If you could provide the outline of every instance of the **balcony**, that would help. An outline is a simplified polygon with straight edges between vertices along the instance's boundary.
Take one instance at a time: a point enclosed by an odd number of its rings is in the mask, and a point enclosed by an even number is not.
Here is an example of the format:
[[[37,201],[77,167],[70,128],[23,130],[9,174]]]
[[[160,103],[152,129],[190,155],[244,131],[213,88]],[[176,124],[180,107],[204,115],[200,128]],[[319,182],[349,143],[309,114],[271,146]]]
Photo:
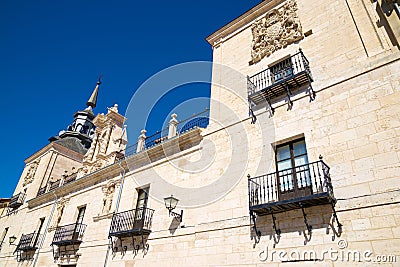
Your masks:
[[[196,128],[206,128],[209,123],[209,110],[207,109],[200,113],[194,115],[179,122],[176,127],[177,133],[181,134]],[[160,131],[156,131],[153,135],[146,137],[145,142],[145,148],[147,149],[156,145],[160,144],[168,139],[169,127],[166,127]]]
[[[119,213],[113,215],[109,232],[110,239],[112,236],[119,237],[132,236],[150,234],[151,230],[152,219],[154,211],[153,209],[145,208],[141,208],[139,209],[135,209],[126,211]]]
[[[38,197],[46,193],[54,190],[64,185],[72,182],[76,180],[77,176],[77,173],[78,172],[67,175],[63,175],[62,178],[55,181],[48,181],[43,187],[39,188],[38,192],[36,196],[37,197]]]
[[[127,246],[123,246],[123,237],[131,237],[132,241],[132,246],[136,252],[140,249],[140,245],[135,245],[135,237],[140,235],[141,239],[140,244],[142,245],[143,251],[147,251],[149,246],[146,242],[146,238],[151,232],[151,227],[154,210],[147,208],[140,208],[117,213],[113,215],[110,227],[109,234],[109,239],[112,241],[112,237],[119,238],[121,251],[122,253],[127,250]],[[113,244],[113,250],[114,252],[118,251],[118,247],[114,241]]]
[[[22,235],[18,244],[14,252],[15,253],[17,253],[17,261],[20,262],[20,261],[32,259],[35,251],[38,247],[39,239],[43,236],[35,232],[33,232],[33,233]]]
[[[248,78],[248,100],[251,107],[267,102],[273,113],[273,109],[271,104],[273,100],[283,96],[287,96],[289,108],[291,108],[292,104],[291,98],[293,90],[299,88],[303,85],[308,84],[310,89],[310,99],[314,101],[315,94],[310,83],[313,81],[308,61],[301,50],[292,56],[291,56]]]
[[[315,162],[295,167],[290,169],[282,170],[268,174],[252,178],[248,175],[249,205],[250,214],[253,220],[255,229],[256,225],[255,220],[256,216],[268,215],[272,215],[273,222],[273,226],[277,234],[280,235],[280,231],[276,227],[275,217],[274,214],[297,209],[301,209],[308,231],[311,232],[311,226],[308,224],[306,214],[304,209],[308,207],[327,204],[331,205],[333,211],[333,215],[337,222],[340,232],[342,226],[339,222],[334,208],[336,201],[334,197],[332,184],[330,179],[329,166],[324,162],[320,155],[320,160]],[[260,235],[259,231],[256,231],[257,235]]]
[[[23,203],[25,199],[26,194],[22,192],[18,194],[13,196],[10,200],[9,205],[8,203],[8,208],[11,209],[15,209],[21,206]]]
[[[38,241],[41,236],[40,234],[33,232],[33,233],[22,235],[18,244],[16,248],[16,251],[21,250],[21,251],[36,250]]]
[[[73,223],[75,224],[64,225],[66,226],[60,226],[56,227],[55,233],[51,245],[63,246],[70,245],[78,244],[82,243],[83,236],[86,228],[86,224],[77,223]]]
[[[301,203],[304,207],[308,206],[328,204],[335,201],[329,173],[329,167],[322,160],[293,168],[280,171],[248,179],[249,193],[249,209],[259,215],[283,212],[294,209],[300,208],[299,203]]]
[[[69,183],[75,181],[77,177],[77,172],[66,176],[64,176],[64,179],[62,184],[64,185]]]
[[[47,184],[46,186],[39,189],[37,195],[37,197],[46,193],[47,188]]]
[[[49,187],[48,191],[51,191],[58,188],[59,187],[61,183],[61,179],[59,179],[59,180],[51,182],[50,180],[49,183]]]

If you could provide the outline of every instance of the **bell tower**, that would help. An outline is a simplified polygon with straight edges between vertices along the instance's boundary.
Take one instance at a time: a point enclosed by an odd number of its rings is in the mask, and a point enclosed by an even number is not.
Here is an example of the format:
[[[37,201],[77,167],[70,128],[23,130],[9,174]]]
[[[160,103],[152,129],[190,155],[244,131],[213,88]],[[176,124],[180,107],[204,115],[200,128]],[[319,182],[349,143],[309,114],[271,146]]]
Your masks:
[[[74,115],[74,119],[71,125],[67,126],[67,130],[60,131],[58,135],[49,138],[49,141],[59,143],[81,154],[85,154],[90,147],[92,142],[95,130],[95,126],[93,120],[95,117],[93,110],[96,106],[98,93],[101,82],[102,75],[100,76],[92,93],[86,104],[87,107],[81,111],[77,111]]]

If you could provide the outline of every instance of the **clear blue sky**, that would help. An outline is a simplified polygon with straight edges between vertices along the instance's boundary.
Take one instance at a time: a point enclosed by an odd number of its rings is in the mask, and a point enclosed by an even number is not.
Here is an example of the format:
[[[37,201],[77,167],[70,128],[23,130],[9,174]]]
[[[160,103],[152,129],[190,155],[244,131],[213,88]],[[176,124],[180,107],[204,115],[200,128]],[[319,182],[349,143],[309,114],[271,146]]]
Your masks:
[[[162,69],[179,63],[198,60],[212,61],[212,49],[204,38],[261,1],[228,1],[224,0],[180,1],[57,1],[1,0],[0,5],[0,85],[3,126],[0,132],[1,151],[0,155],[1,173],[0,197],[11,197],[24,166],[24,160],[48,143],[47,139],[68,126],[72,121],[74,112],[85,107],[85,103],[93,88],[100,73],[104,74],[103,83],[100,90],[96,112],[106,112],[106,108],[117,102],[123,115],[133,93],[144,81]],[[175,102],[196,97],[209,96],[209,85],[202,85],[182,86],[174,98]],[[164,99],[152,117],[157,125],[157,114],[170,112],[169,99]]]

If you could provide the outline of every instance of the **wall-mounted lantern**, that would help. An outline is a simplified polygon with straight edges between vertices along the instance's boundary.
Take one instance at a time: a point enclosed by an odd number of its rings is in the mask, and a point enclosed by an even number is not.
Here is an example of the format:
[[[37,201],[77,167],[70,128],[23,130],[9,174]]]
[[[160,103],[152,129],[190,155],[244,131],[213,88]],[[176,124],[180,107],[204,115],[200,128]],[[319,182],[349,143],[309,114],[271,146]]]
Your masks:
[[[17,238],[14,236],[10,236],[9,239],[9,243],[10,245],[14,245],[14,241],[15,242]]]
[[[165,205],[169,212],[170,217],[171,215],[175,218],[181,222],[182,222],[183,212],[183,210],[181,210],[180,214],[178,213],[173,212],[173,211],[177,205],[177,204],[179,200],[172,195],[169,197],[164,198],[164,201]]]

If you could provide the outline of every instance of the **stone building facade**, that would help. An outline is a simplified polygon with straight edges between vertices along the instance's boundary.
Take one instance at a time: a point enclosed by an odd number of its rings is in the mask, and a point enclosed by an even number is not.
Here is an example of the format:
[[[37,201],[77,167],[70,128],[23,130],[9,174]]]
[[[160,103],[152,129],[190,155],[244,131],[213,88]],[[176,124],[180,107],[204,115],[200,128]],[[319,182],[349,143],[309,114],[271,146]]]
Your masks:
[[[76,113],[69,129],[51,138],[49,144],[25,160],[25,167],[8,207],[7,214],[0,217],[1,237],[0,266],[293,266],[313,264],[321,266],[397,266],[400,259],[400,163],[400,57],[399,44],[400,14],[397,1],[354,1],[265,0],[206,38],[213,48],[213,69],[209,121],[207,128],[196,119],[182,126],[174,114],[165,133],[152,137],[143,130],[135,145],[127,147],[125,117],[118,113],[118,105],[108,109],[107,114],[94,115],[100,80],[84,110]]]

